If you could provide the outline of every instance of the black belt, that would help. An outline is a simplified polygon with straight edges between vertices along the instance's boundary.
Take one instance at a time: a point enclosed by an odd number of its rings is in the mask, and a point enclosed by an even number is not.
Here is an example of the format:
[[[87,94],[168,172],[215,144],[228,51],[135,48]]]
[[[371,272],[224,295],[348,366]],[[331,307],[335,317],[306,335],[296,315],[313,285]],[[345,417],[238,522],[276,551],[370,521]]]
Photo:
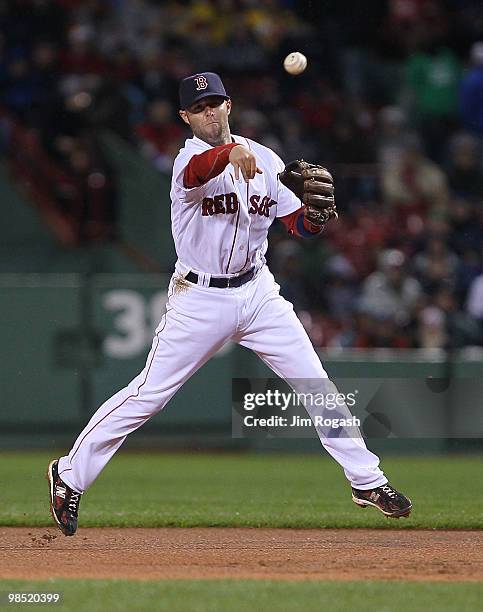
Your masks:
[[[234,288],[239,287],[248,282],[253,278],[256,270],[253,268],[244,273],[238,276],[229,278],[223,277],[211,277],[209,287],[224,288]],[[189,282],[197,284],[199,278],[197,274],[190,271],[185,278]]]

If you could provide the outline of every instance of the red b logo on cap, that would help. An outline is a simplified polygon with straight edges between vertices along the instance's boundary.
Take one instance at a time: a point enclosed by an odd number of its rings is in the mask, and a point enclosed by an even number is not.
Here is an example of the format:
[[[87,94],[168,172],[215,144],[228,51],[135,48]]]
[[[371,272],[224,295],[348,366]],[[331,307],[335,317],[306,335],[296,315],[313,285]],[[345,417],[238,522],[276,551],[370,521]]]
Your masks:
[[[208,83],[206,77],[204,76],[198,76],[194,78],[194,79],[196,83],[196,90],[198,91],[206,89],[208,87]]]

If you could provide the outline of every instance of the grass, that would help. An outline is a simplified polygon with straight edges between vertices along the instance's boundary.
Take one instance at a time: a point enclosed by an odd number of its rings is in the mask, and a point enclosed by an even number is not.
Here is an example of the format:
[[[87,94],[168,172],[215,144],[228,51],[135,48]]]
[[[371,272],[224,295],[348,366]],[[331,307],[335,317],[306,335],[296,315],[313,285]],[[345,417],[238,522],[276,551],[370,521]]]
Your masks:
[[[167,526],[258,526],[316,528],[392,527],[403,528],[483,528],[483,488],[477,484],[481,481],[481,458],[475,456],[413,457],[388,458],[383,465],[393,484],[412,497],[414,509],[410,518],[392,522],[373,510],[360,510],[350,501],[350,490],[340,467],[327,457],[259,454],[241,455],[207,454],[133,454],[120,451],[82,499],[80,519],[82,526],[156,527]],[[51,526],[47,503],[47,486],[43,476],[51,455],[42,452],[2,452],[0,456],[0,526]],[[24,500],[28,490],[28,505]]]
[[[308,612],[326,610],[333,612],[344,612],[348,610],[388,612],[409,610],[413,612],[429,610],[469,612],[480,610],[483,597],[483,584],[465,583],[357,582],[290,582],[237,580],[170,581],[150,582],[79,580],[54,580],[42,582],[11,581],[0,581],[0,588],[4,604],[7,591],[42,592],[61,592],[63,605],[56,605],[51,609],[96,612],[134,610],[138,611],[203,612],[230,612],[275,610]],[[14,605],[15,610],[29,609],[28,606]]]

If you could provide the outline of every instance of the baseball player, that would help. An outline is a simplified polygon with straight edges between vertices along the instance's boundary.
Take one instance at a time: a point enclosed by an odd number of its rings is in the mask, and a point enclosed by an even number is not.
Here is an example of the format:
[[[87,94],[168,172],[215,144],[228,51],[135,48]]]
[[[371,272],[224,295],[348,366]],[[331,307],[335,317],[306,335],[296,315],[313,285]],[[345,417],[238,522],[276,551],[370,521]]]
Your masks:
[[[232,104],[219,75],[207,72],[186,77],[180,84],[180,117],[194,132],[175,159],[171,187],[171,207],[172,230],[178,259],[169,285],[166,311],[157,327],[144,369],[130,384],[105,402],[92,417],[75,442],[69,454],[51,462],[47,471],[52,517],[65,536],[76,533],[80,499],[129,434],[162,409],[181,386],[229,340],[250,348],[279,376],[285,379],[297,393],[335,390],[290,302],[280,296],[279,288],[265,262],[268,229],[277,217],[292,235],[306,237],[318,235],[328,221],[337,216],[331,175],[324,168],[303,162],[294,162],[286,166],[272,150],[244,137],[231,134],[229,120]],[[326,427],[315,426],[322,445],[342,467],[352,487],[352,500],[361,507],[373,506],[389,517],[409,516],[412,506],[410,500],[392,487],[379,467],[379,458],[368,450],[358,430],[355,434],[334,436]],[[316,407],[305,404],[313,422]],[[351,415],[345,405],[337,412]]]

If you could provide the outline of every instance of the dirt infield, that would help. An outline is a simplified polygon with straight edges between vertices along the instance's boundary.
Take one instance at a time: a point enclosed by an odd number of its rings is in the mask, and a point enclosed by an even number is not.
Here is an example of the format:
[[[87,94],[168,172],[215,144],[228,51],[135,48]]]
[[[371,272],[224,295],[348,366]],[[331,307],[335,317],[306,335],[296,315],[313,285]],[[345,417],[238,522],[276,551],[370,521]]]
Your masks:
[[[25,579],[68,578],[178,579],[215,578],[247,578],[292,580],[321,579],[353,580],[362,579],[402,579],[418,581],[483,581],[483,532],[473,531],[381,530],[320,530],[233,528],[146,529],[90,528],[80,529],[76,536],[67,539],[57,529],[18,528],[0,528],[0,577]]]

